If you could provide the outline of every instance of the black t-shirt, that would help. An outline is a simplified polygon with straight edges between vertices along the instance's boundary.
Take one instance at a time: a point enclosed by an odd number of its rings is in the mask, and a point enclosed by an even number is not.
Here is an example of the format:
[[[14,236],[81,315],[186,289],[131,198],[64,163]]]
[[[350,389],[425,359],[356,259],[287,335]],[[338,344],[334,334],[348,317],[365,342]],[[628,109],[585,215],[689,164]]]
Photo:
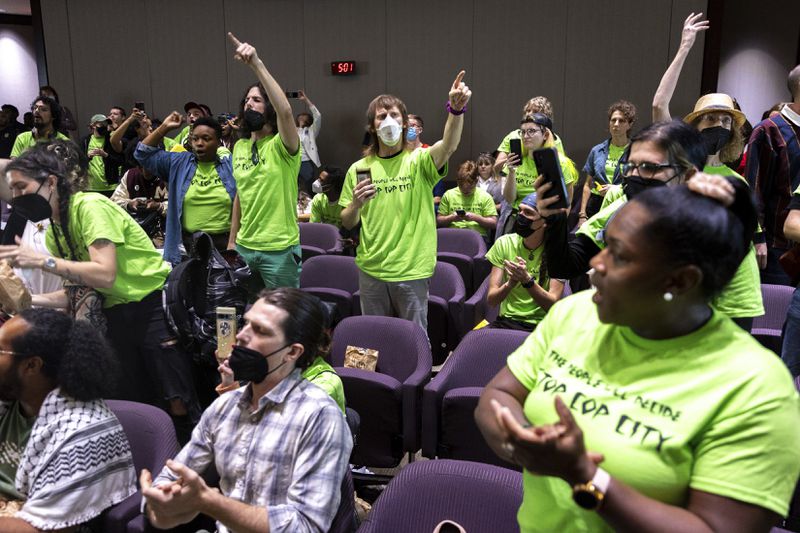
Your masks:
[[[12,124],[1,130],[0,131],[0,158],[5,159],[9,158],[18,133],[16,127]]]

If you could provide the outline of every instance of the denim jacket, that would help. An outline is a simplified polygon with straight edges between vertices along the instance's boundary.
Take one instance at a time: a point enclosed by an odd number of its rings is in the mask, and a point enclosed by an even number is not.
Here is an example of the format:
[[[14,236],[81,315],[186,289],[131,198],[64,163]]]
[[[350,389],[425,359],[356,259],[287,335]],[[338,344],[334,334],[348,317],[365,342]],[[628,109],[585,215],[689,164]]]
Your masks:
[[[611,139],[609,138],[593,147],[588,155],[586,163],[583,169],[585,173],[593,177],[600,176],[604,181],[606,178],[605,167],[608,156],[610,143]],[[613,177],[612,184],[617,184],[621,183],[620,169],[618,165]]]
[[[144,168],[162,178],[167,178],[168,184],[168,201],[164,250],[164,259],[173,265],[178,264],[181,259],[179,248],[182,238],[182,231],[181,224],[184,199],[197,169],[197,158],[192,152],[167,152],[159,147],[151,147],[140,142],[137,146],[134,154],[135,158]],[[230,157],[216,160],[216,169],[222,183],[232,200],[236,193],[236,184],[233,176],[232,161]]]

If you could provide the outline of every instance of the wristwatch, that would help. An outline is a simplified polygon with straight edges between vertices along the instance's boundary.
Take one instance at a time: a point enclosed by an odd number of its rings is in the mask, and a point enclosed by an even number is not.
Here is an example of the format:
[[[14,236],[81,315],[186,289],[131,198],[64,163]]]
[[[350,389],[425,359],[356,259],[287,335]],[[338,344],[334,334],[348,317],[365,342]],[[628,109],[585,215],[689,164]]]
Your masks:
[[[55,270],[56,266],[56,262],[55,258],[51,257],[48,257],[44,260],[43,269],[51,271]]]
[[[530,279],[528,282],[522,283],[521,284],[522,287],[527,289],[532,287],[535,283],[533,276],[532,275]]]
[[[573,486],[573,499],[577,505],[587,510],[596,511],[601,507],[611,479],[609,474],[603,469],[598,467],[592,479],[585,483],[581,483]]]

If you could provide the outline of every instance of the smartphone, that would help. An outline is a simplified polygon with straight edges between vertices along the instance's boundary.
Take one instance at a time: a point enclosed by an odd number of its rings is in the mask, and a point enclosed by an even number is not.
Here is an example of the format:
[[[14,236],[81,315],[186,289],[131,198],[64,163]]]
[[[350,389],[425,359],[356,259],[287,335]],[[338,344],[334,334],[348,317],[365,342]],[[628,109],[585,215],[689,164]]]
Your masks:
[[[360,170],[356,170],[356,177],[357,183],[359,183],[363,181],[368,180],[371,182],[371,170],[369,169],[364,169]]]
[[[463,217],[466,215],[466,211],[462,209],[461,209],[454,210],[458,216]]]
[[[144,112],[145,110],[145,103],[142,101],[138,101],[134,103],[134,107],[139,110]]]
[[[509,140],[510,146],[510,154],[516,154],[518,158],[518,164],[522,165],[522,149],[521,140],[513,138]]]
[[[544,148],[533,151],[533,159],[539,175],[543,176],[546,182],[551,184],[551,188],[542,195],[547,198],[555,196],[559,197],[558,201],[550,206],[556,209],[569,207],[567,203],[568,195],[566,187],[559,162],[557,150],[554,148]]]
[[[297,91],[286,91],[285,93],[287,98],[295,99],[299,98],[299,92]]]
[[[236,307],[217,307],[216,312],[217,344],[217,360],[221,363],[230,356],[232,349],[235,344],[237,329]]]

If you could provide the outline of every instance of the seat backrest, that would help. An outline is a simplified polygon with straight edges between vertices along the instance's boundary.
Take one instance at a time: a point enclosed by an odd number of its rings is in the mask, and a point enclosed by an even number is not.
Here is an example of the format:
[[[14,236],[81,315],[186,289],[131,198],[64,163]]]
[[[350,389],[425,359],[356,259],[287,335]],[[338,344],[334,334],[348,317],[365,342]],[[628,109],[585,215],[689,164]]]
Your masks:
[[[358,271],[354,257],[334,255],[323,255],[310,258],[303,263],[300,278],[300,288],[319,287],[333,288],[343,290],[352,294],[358,291]]]
[[[327,250],[337,248],[339,241],[339,231],[337,227],[331,224],[319,223],[304,223],[299,223],[300,244],[313,246]]]
[[[437,252],[451,252],[460,253],[472,258],[483,257],[487,251],[485,242],[482,236],[475,231],[461,228],[439,228],[437,231]]]
[[[483,387],[505,366],[507,357],[519,347],[529,335],[529,332],[501,329],[494,329],[486,327],[468,333],[461,341],[434,380],[445,380],[448,389],[460,387]]]
[[[774,329],[779,330],[783,327],[795,288],[788,286],[780,285],[762,284],[761,287],[765,315],[754,318],[752,328],[755,329]]]
[[[376,371],[390,376],[402,383],[419,368],[427,367],[429,372],[432,362],[431,351],[426,332],[417,324],[400,318],[376,316],[354,316],[345,318],[336,327],[333,333],[331,356],[332,366],[337,367],[344,366],[344,359],[347,346],[351,346],[379,350]]]
[[[178,444],[172,420],[163,410],[150,405],[134,402],[119,400],[106,400],[108,407],[114,412],[125,432],[130,444],[136,471],[140,472],[143,468],[150,470],[154,476],[162,469],[168,459],[173,459],[179,450]]]
[[[359,529],[359,533],[397,531],[398,524],[403,524],[402,531],[409,533],[430,533],[440,521],[448,519],[460,524],[467,532],[498,531],[519,531],[516,515],[522,500],[522,473],[486,464],[442,459],[430,461],[419,461],[408,464],[388,485]]]
[[[457,267],[451,264],[437,261],[434,273],[431,279],[430,288],[430,294],[441,297],[446,300],[450,300],[454,298],[463,300],[465,297],[465,287],[463,279],[460,274]]]

